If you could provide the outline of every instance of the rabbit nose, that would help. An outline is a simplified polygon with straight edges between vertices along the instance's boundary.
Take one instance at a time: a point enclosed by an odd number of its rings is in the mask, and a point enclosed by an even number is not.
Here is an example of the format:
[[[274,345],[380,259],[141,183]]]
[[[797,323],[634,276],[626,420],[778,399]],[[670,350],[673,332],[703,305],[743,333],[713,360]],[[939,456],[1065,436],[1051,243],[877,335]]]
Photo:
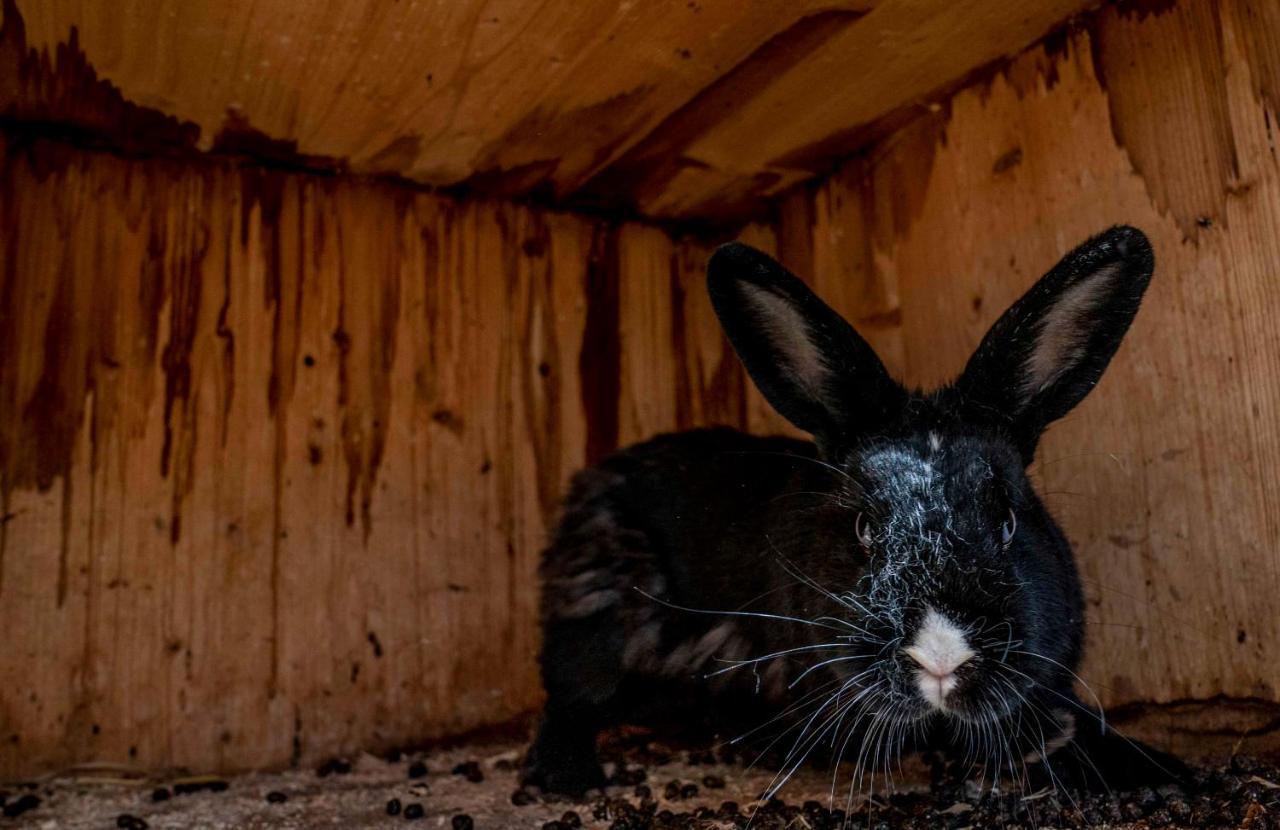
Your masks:
[[[969,646],[963,630],[945,616],[934,609],[929,609],[912,642],[901,651],[921,668],[916,677],[921,696],[936,708],[944,708],[945,700],[958,684],[955,672],[976,654]]]
[[[962,659],[952,659],[940,658],[917,647],[909,647],[903,650],[905,654],[918,664],[923,672],[935,678],[942,679],[952,677],[958,667],[968,660],[968,655]]]

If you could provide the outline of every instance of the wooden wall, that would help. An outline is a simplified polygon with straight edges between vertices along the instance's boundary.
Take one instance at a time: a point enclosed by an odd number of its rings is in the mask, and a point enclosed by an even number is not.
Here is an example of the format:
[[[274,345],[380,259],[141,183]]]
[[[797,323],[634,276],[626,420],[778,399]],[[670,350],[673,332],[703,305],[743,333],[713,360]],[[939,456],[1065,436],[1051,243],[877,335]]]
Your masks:
[[[232,770],[405,744],[509,719],[537,706],[535,561],[564,481],[587,457],[677,424],[766,418],[716,328],[702,287],[706,248],[637,224],[618,225],[495,203],[456,203],[396,187],[217,163],[125,160],[46,141],[0,143],[0,482],[0,632],[0,779],[92,761]]]
[[[1072,246],[1114,223],[1144,228],[1155,244],[1158,272],[1128,339],[1103,382],[1077,411],[1051,429],[1039,452],[1034,477],[1078,549],[1089,594],[1089,654],[1083,674],[1105,703],[1232,697],[1280,700],[1280,439],[1280,5],[1260,0],[1185,0],[1144,12],[1108,8],[1072,32],[1031,51],[888,139],[811,191],[794,195],[783,207],[779,235],[784,259],[827,285],[873,335],[894,372],[910,383],[929,387],[955,375],[994,318]]]
[[[231,770],[405,744],[501,721],[537,706],[535,558],[564,480],[583,460],[658,430],[715,422],[772,431],[781,425],[750,389],[715,325],[701,285],[707,246],[640,223],[617,223],[490,202],[456,202],[393,185],[210,160],[127,160],[14,132],[0,144],[0,667],[0,779],[92,761]],[[1275,702],[1280,696],[1280,620],[1272,606],[1280,581],[1280,175],[1275,136],[1280,98],[1280,14],[1263,0],[1189,0],[1142,11],[1107,10],[963,91],[816,185],[782,200],[774,227],[748,227],[743,236],[777,253],[852,318],[902,378],[926,386],[951,376],[996,314],[1074,243],[1116,221],[1142,226],[1156,244],[1159,272],[1129,340],[1096,393],[1044,441],[1035,475],[1080,550],[1091,598],[1087,677],[1106,703],[1236,696]]]

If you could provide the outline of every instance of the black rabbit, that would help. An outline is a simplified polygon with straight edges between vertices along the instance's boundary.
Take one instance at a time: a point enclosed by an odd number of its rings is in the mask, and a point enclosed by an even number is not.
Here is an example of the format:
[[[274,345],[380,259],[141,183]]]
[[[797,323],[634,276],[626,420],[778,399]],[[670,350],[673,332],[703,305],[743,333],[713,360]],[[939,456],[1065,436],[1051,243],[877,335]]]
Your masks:
[[[994,773],[1066,786],[1115,787],[1182,779],[1187,771],[1176,759],[1117,736],[1074,690],[1085,622],[1081,586],[1070,547],[1025,474],[1044,428],[1071,410],[1096,384],[1137,312],[1154,267],[1151,246],[1140,230],[1117,226],[1073,250],[994,324],[955,383],[930,393],[908,391],[893,380],[873,351],[849,324],[771,258],[741,243],[722,246],[709,261],[708,289],[719,319],[755,384],[779,413],[815,438],[815,443],[715,429],[669,434],[623,450],[576,477],[542,567],[546,711],[525,763],[526,782],[574,794],[605,783],[594,742],[601,727],[640,720],[658,703],[689,715],[702,702],[748,699],[772,706],[793,766],[817,747],[860,768],[885,760],[911,737],[930,734],[983,759]]]

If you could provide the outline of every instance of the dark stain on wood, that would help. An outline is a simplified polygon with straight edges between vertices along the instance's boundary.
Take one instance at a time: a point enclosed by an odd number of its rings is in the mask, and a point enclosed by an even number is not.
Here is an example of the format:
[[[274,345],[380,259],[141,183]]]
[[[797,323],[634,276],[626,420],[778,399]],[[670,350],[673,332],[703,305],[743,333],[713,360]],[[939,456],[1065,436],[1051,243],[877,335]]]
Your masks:
[[[997,175],[1008,171],[1020,165],[1023,157],[1023,153],[1021,147],[1016,147],[1000,155],[993,165],[993,173]]]
[[[441,354],[438,334],[441,314],[440,302],[436,298],[435,292],[429,289],[424,294],[422,317],[420,321],[421,328],[425,333],[425,357],[415,368],[413,377],[416,399],[429,405],[436,397],[436,369],[440,364]],[[444,202],[441,207],[436,221],[422,221],[419,236],[423,252],[425,274],[440,275],[442,267],[442,246],[440,225],[450,220],[452,205]]]
[[[815,220],[815,188],[806,183],[789,190],[785,196],[774,203],[773,219],[772,224],[775,229],[777,241],[777,258],[782,265],[803,281],[812,285],[815,280],[813,231]]]
[[[222,302],[217,315],[215,333],[222,344],[222,395],[220,411],[221,415],[219,427],[219,447],[225,447],[227,442],[231,408],[234,400],[235,386],[235,358],[236,338],[228,318],[232,296],[231,280],[234,260],[233,235],[228,227],[224,236],[222,287]]]
[[[399,234],[393,235],[397,243],[388,250],[383,250],[373,266],[375,279],[362,274],[349,278],[346,263],[350,253],[346,250],[348,229],[339,226],[337,230],[339,307],[338,327],[332,336],[338,348],[339,378],[338,405],[342,412],[340,431],[344,458],[347,464],[346,521],[349,526],[354,524],[357,507],[366,544],[372,531],[372,499],[385,448],[390,413],[391,373],[394,361],[400,308]],[[368,315],[359,320],[348,320],[352,302],[363,310],[368,305]],[[403,220],[403,214],[397,207],[394,214],[397,224]]]
[[[527,195],[539,200],[548,200],[551,196],[551,180],[559,165],[559,161],[553,159],[528,162],[507,168],[493,168],[478,170],[461,182],[443,189],[452,197],[462,200],[475,197],[510,198]]]
[[[296,140],[275,139],[253,127],[242,113],[230,109],[212,143],[211,152],[215,154],[250,157],[269,163],[275,167],[317,173],[339,173],[347,171],[345,161],[327,156],[299,153]]]
[[[347,302],[345,269],[339,264],[338,273],[339,295],[338,305],[339,313],[337,327],[331,337],[337,350],[338,376],[338,388],[337,405],[342,414],[340,433],[343,454],[347,468],[347,477],[345,497],[345,521],[349,527],[355,524],[355,502],[360,483],[363,460],[361,456],[359,419],[348,414],[352,403],[350,356],[353,347],[352,338],[346,327]],[[338,240],[343,238],[342,230],[338,229]]]
[[[96,309],[92,284],[77,278],[77,252],[66,246],[46,253],[52,262],[52,286],[44,269],[28,267],[20,243],[24,203],[15,182],[21,176],[29,188],[69,165],[65,147],[49,153],[33,144],[16,153],[8,147],[0,155],[0,220],[5,228],[4,272],[0,300],[0,346],[5,357],[0,366],[0,513],[11,516],[11,494],[18,489],[50,490],[59,479],[63,482],[60,515],[62,530],[59,548],[56,590],[57,606],[62,607],[68,591],[68,559],[72,497],[70,471],[77,437],[84,420],[86,398],[95,387],[99,344],[96,326],[82,316]],[[62,202],[55,202],[53,212],[59,235],[70,236],[74,216]],[[24,391],[22,381],[33,373],[23,371],[37,342],[39,367],[36,383]],[[7,520],[0,527],[0,591],[3,587],[9,527]]]
[[[559,364],[562,359],[557,335],[555,293],[556,274],[550,254],[552,242],[550,231],[543,216],[536,212],[530,215],[526,235],[517,246],[510,240],[503,246],[509,253],[508,271],[514,278],[513,293],[528,293],[523,302],[524,318],[520,323],[520,363],[519,380],[524,406],[526,430],[535,459],[534,468],[539,507],[544,521],[551,521],[561,498],[563,455],[563,415],[561,411],[562,382],[559,373],[551,370],[552,363]]]
[[[285,179],[280,174],[255,168],[243,168],[240,172],[240,242],[242,248],[248,248],[255,226],[259,233],[259,243],[264,269],[263,304],[272,314],[271,367],[266,393],[267,414],[273,424],[271,556],[271,603],[270,674],[267,684],[268,698],[275,698],[278,684],[280,623],[280,547],[284,536],[283,495],[285,455],[284,418],[278,416],[287,385],[291,392],[293,365],[291,356],[286,366],[283,360],[285,326],[284,319],[288,305],[285,295],[284,256],[280,224],[285,200]]]
[[[163,298],[169,308],[168,340],[161,354],[161,367],[165,377],[164,408],[164,435],[161,453],[161,475],[173,477],[170,535],[175,545],[181,537],[182,504],[193,483],[197,423],[191,397],[192,387],[191,357],[197,334],[203,290],[201,268],[207,250],[209,234],[198,216],[186,210],[177,216],[177,234],[170,235],[165,224],[169,217],[159,211],[152,215],[152,241],[147,250],[160,258],[165,292]],[[175,431],[175,411],[179,421]]]
[[[673,379],[676,429],[682,430],[691,428],[694,424],[691,383],[689,375],[689,353],[685,304],[686,300],[682,277],[681,253],[677,248],[670,255],[668,268],[672,341],[675,375]]]
[[[431,412],[431,417],[432,421],[444,427],[452,433],[456,435],[461,435],[464,427],[464,422],[463,418],[450,409],[445,408],[441,408]]]
[[[726,336],[719,336],[720,348],[708,366],[701,350],[692,347],[698,336],[698,325],[715,325],[706,314],[697,315],[696,304],[707,302],[704,288],[705,249],[687,243],[676,247],[669,262],[673,343],[672,347],[675,357],[675,415],[678,429],[705,425],[728,425],[744,429],[748,428],[746,378],[740,362]]]
[[[595,463],[617,447],[620,433],[621,347],[619,327],[620,319],[620,253],[617,227],[609,224],[600,224],[594,230],[583,290],[587,300],[587,314],[578,364],[582,403],[586,419],[585,459],[588,464]]]
[[[50,489],[56,477],[63,481],[60,516],[61,526],[56,591],[57,607],[64,605],[68,584],[68,554],[72,497],[71,466],[75,440],[83,414],[83,407],[88,385],[85,373],[86,365],[79,365],[86,357],[79,348],[70,349],[72,359],[66,360],[62,353],[76,335],[75,320],[74,274],[69,253],[64,252],[59,273],[57,292],[45,328],[43,347],[43,372],[24,413],[28,436],[34,439],[36,458],[32,459],[37,486],[42,490]]]
[[[72,26],[65,43],[58,44],[52,55],[47,50],[28,47],[24,20],[14,0],[3,0],[3,27],[0,31],[0,120],[36,126],[70,140],[96,147],[106,146],[126,153],[169,153],[177,149],[194,149],[200,134],[198,126],[126,100],[117,86],[99,77],[80,46],[78,30]]]
[[[394,248],[384,252],[386,267],[371,282],[377,287],[375,312],[367,335],[373,341],[368,369],[371,386],[371,419],[369,425],[370,440],[362,487],[361,510],[366,544],[372,528],[371,506],[374,489],[385,453],[389,426],[391,418],[392,372],[396,357],[397,335],[400,315],[401,279],[399,267],[404,255],[399,246],[402,235],[396,232]],[[395,192],[392,196],[397,229],[404,223],[403,192]]]
[[[1163,14],[1174,8],[1179,0],[1118,0],[1112,4],[1116,13],[1126,18],[1141,22],[1150,16]]]
[[[706,408],[703,415],[703,422],[710,424],[726,424],[744,429],[748,428],[747,401],[747,385],[745,373],[737,356],[727,338],[722,338],[721,349],[710,374],[710,379],[702,393]]]

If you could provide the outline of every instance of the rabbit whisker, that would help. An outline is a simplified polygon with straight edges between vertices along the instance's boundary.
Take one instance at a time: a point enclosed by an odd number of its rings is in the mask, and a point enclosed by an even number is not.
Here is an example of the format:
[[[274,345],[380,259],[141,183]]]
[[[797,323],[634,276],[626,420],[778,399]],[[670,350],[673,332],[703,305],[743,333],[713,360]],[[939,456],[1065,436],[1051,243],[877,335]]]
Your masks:
[[[637,586],[633,586],[633,590],[648,599],[672,609],[690,613],[710,615],[733,616],[760,618],[792,622],[839,631],[838,627],[828,624],[819,623],[801,618],[784,615],[761,612],[733,611],[694,608],[675,604],[649,594]],[[845,628],[853,628],[850,624]]]

